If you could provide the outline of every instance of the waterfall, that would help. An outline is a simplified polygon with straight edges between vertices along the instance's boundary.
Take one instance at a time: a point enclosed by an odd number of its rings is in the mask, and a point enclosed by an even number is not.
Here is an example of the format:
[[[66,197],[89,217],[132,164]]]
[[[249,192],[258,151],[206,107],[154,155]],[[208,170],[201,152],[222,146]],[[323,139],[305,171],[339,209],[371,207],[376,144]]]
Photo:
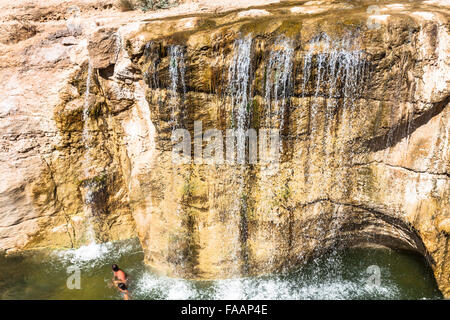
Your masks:
[[[355,35],[349,34],[338,40],[331,39],[327,34],[323,33],[313,38],[309,43],[309,48],[303,59],[303,71],[302,98],[310,96],[309,88],[313,88],[310,117],[310,127],[311,141],[317,138],[317,126],[320,121],[317,117],[319,112],[324,112],[324,138],[321,142],[324,153],[324,173],[328,178],[330,174],[329,165],[329,157],[332,134],[330,125],[335,116],[338,104],[342,106],[341,126],[342,130],[340,134],[341,141],[347,139],[349,135],[348,129],[352,125],[347,118],[348,110],[353,108],[353,104],[363,91],[368,74],[368,64],[363,51],[357,46]],[[339,151],[339,167],[344,168],[344,155],[347,151],[342,147]],[[321,111],[318,99],[325,98],[325,108]],[[341,185],[345,179],[338,179]],[[312,142],[314,148],[316,144]]]
[[[284,125],[284,117],[287,100],[288,100],[292,90],[292,78],[293,58],[294,50],[292,44],[292,40],[281,36],[275,43],[273,48],[270,53],[266,71],[265,92],[265,102],[267,106],[268,122],[267,127],[272,128],[272,112],[276,113],[280,122],[279,128],[282,132]]]
[[[83,168],[85,177],[89,177],[91,164],[90,149],[91,135],[88,128],[89,116],[89,104],[90,86],[92,74],[92,65],[89,59],[88,66],[88,70],[86,80],[86,88],[84,97],[83,112],[83,126],[82,139],[85,151],[82,161]],[[83,207],[86,218],[86,239],[89,245],[95,243],[95,233],[93,225],[93,218],[94,220],[93,211],[91,205],[93,198],[93,194],[92,187],[89,181],[86,186],[87,190],[85,196]]]
[[[342,205],[336,205],[334,209],[331,214],[331,221],[329,225],[329,232],[326,236],[325,241],[328,239],[331,243],[331,247],[336,247],[336,242],[338,245],[341,239],[340,234],[340,230],[343,226],[345,219],[342,208]],[[338,250],[331,250],[329,257],[329,261],[335,265],[340,266],[341,262],[341,258],[337,251]]]
[[[282,134],[285,124],[285,112],[293,91],[293,59],[294,53],[293,40],[280,35],[274,42],[266,62],[264,90],[265,112],[265,126],[269,129],[278,129]],[[264,192],[268,195],[274,194],[280,191],[274,182],[270,180],[273,175],[273,163],[266,166],[261,165],[260,172],[260,188],[264,188]],[[276,242],[276,234],[275,230],[278,228],[279,220],[276,212],[267,210],[265,214],[272,222],[276,227],[270,229],[270,239],[271,244]],[[270,248],[269,260],[266,262],[270,268],[275,263],[277,254],[277,247],[272,245]],[[279,152],[283,154],[283,144],[280,140]],[[271,208],[270,203],[267,203],[266,208]],[[276,189],[275,193],[273,189]]]
[[[361,96],[368,76],[368,63],[363,52],[358,46],[353,35],[349,34],[340,39],[334,40],[326,34],[320,34],[312,39],[309,43],[309,47],[303,58],[303,73],[302,94],[303,98],[311,96],[310,127],[310,140],[313,148],[322,147],[324,160],[321,173],[327,179],[335,178],[341,192],[346,192],[346,155],[348,150],[345,149],[346,141],[351,138],[351,121],[348,117],[349,111],[354,108],[354,102]],[[338,138],[342,147],[335,151],[340,155],[335,156],[338,162],[334,172],[330,167],[330,163],[333,159],[330,155],[330,149],[334,148],[332,144],[333,138],[331,125],[335,119],[339,106],[342,112],[339,127]],[[328,233],[322,235],[325,241],[335,241],[343,222],[342,211],[337,207],[332,214],[330,223],[327,229]],[[321,121],[318,115],[323,115],[323,138],[320,143],[317,139],[322,138],[317,129]],[[340,262],[336,255],[332,253],[331,258],[337,266]],[[312,160],[308,157],[308,163],[318,166],[317,161]],[[325,100],[324,105],[319,101],[320,97]]]
[[[185,69],[184,50],[182,46],[178,45],[173,45],[169,47],[169,56],[170,58],[169,63],[170,85],[170,96],[171,118],[172,130],[176,129],[179,124],[179,117],[176,112],[180,110],[179,105],[181,103],[180,99],[183,99],[186,93],[185,74]],[[181,85],[182,96],[180,96],[179,91]]]
[[[89,111],[89,101],[90,89],[90,85],[92,74],[92,65],[89,59],[88,66],[88,71],[86,79],[86,88],[84,97],[83,112],[83,129],[82,136],[84,145],[87,150],[89,147],[90,138],[90,133],[88,129]],[[87,163],[88,161],[89,163],[89,159],[85,159]],[[89,157],[89,154],[84,154],[88,157]]]
[[[244,186],[245,162],[246,130],[248,127],[248,118],[250,110],[251,96],[251,81],[250,77],[251,65],[251,57],[252,37],[249,35],[244,38],[235,40],[234,47],[234,53],[228,74],[228,89],[231,99],[231,104],[233,112],[233,126],[236,132],[238,164],[243,164],[239,169],[237,180],[237,190],[238,194],[235,198],[232,211],[235,216],[240,220],[240,235],[232,238],[234,250],[234,259],[237,263],[240,257],[238,256],[239,252],[244,259],[244,267],[246,264],[246,252],[242,252],[241,243],[240,239],[242,234],[246,234],[247,230],[246,221],[246,200],[244,194],[245,184]],[[238,263],[235,266],[235,274],[239,274]],[[230,224],[228,229],[234,229],[236,225]],[[244,159],[239,159],[239,155],[244,155]],[[233,234],[233,230],[229,230],[229,234]]]
[[[145,44],[144,50],[144,54],[145,60],[148,65],[147,69],[143,72],[143,78],[148,86],[152,89],[160,88],[160,80],[159,76],[158,67],[161,61],[160,53],[157,45],[153,40]]]
[[[322,34],[313,38],[309,44],[309,49],[304,58],[303,69],[302,97],[307,96],[307,84],[312,81],[313,68],[317,68],[317,74],[315,78],[314,91],[311,114],[312,124],[318,110],[317,98],[322,97],[327,99],[327,106],[325,111],[326,121],[330,120],[331,112],[337,107],[335,99],[343,98],[343,108],[351,108],[354,101],[362,92],[365,79],[367,75],[367,62],[364,58],[364,52],[358,49],[353,37],[349,35],[340,40],[333,40],[326,34]],[[316,129],[313,125],[312,132]]]
[[[237,154],[245,154],[245,129],[247,129],[248,116],[251,102],[250,89],[250,72],[252,37],[249,35],[244,38],[236,40],[234,46],[234,56],[229,71],[229,90],[231,97],[231,104],[233,108],[233,114],[234,126],[237,131]]]

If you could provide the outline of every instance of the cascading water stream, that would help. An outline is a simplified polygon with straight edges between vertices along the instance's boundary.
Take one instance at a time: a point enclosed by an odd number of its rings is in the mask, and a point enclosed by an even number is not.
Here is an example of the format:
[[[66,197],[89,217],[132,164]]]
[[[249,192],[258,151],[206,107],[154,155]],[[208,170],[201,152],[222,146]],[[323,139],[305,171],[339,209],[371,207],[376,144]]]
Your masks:
[[[265,100],[267,112],[266,125],[268,128],[272,128],[272,113],[276,113],[280,121],[279,130],[282,131],[284,126],[284,118],[286,105],[292,92],[292,80],[293,58],[294,50],[292,44],[292,40],[281,36],[274,44],[274,46],[270,53],[269,60],[267,64],[265,88]]]
[[[241,155],[245,153],[245,131],[247,128],[247,123],[251,97],[250,96],[250,73],[251,51],[252,40],[251,35],[249,35],[242,39],[236,39],[234,47],[235,52],[234,54],[232,63],[229,70],[229,89],[231,97],[231,104],[233,108],[233,112],[234,126],[237,131],[237,154]]]
[[[313,82],[314,92],[311,103],[310,124],[312,147],[316,147],[317,127],[319,123],[318,114],[320,110],[319,98],[325,98],[324,119],[324,138],[322,141],[322,146],[325,156],[325,161],[323,173],[329,176],[329,161],[330,147],[332,140],[331,124],[334,119],[338,105],[339,103],[342,108],[340,140],[346,140],[349,134],[348,129],[351,124],[347,118],[348,110],[354,108],[354,103],[359,97],[362,91],[367,75],[367,62],[364,58],[364,52],[358,48],[353,35],[348,35],[337,41],[332,39],[326,34],[320,34],[312,39],[309,44],[309,51],[304,55],[303,71],[302,97],[305,98],[308,90],[308,83]],[[343,157],[346,151],[342,147],[339,151],[340,156],[338,164],[340,168],[344,168],[344,161]],[[312,76],[315,67],[317,70],[314,80]]]
[[[314,120],[318,109],[317,99],[321,96],[327,100],[326,121],[332,120],[329,117],[336,105],[336,99],[343,98],[343,109],[350,107],[361,92],[366,72],[366,62],[363,51],[358,49],[352,36],[347,36],[338,41],[334,41],[327,34],[322,34],[310,40],[309,49],[304,58],[302,93],[302,97],[306,97],[308,82],[315,81],[314,100],[311,105],[312,109],[311,114],[312,121]],[[311,79],[314,67],[318,70],[315,79]],[[311,131],[315,130],[315,123]]]
[[[354,103],[362,94],[367,75],[367,62],[364,56],[364,52],[358,48],[353,35],[348,35],[339,40],[333,40],[326,34],[320,34],[312,39],[309,44],[309,49],[304,56],[303,65],[303,74],[302,95],[304,99],[308,94],[308,88],[313,88],[313,93],[310,103],[311,110],[310,115],[310,139],[311,147],[316,149],[320,143],[324,154],[324,161],[321,173],[327,180],[334,176],[341,190],[346,190],[346,160],[345,156],[347,152],[345,148],[346,142],[350,137],[351,131],[351,122],[348,118],[349,111],[354,108]],[[318,232],[325,239],[335,242],[344,218],[338,207],[331,216],[331,223],[322,230],[320,226]],[[338,150],[334,150],[338,155],[330,158],[333,140],[332,125],[339,125],[340,129],[335,138],[341,145]],[[321,142],[317,141],[320,137],[318,127],[322,121],[319,115],[323,115],[323,137]],[[331,168],[330,162],[333,158],[338,158],[337,168]],[[336,117],[339,106],[341,110],[341,118],[338,124]],[[332,254],[331,259],[336,259],[335,263],[339,264],[338,259]],[[310,165],[314,163],[308,158]],[[322,97],[324,102],[319,102]],[[337,171],[333,175],[333,169]]]
[[[89,119],[89,103],[90,87],[93,67],[89,59],[88,66],[88,70],[86,80],[86,87],[84,99],[83,110],[83,126],[82,139],[85,150],[84,156],[82,160],[82,164],[84,172],[84,177],[89,177],[91,167],[90,146],[91,140],[92,138],[88,127]],[[92,209],[91,204],[93,200],[93,194],[92,187],[89,180],[86,185],[86,191],[83,206],[84,211],[86,219],[86,233],[85,233],[87,244],[95,244],[95,232],[94,228],[93,223],[94,218]]]
[[[169,47],[169,53],[170,59],[169,63],[170,85],[170,96],[171,118],[172,130],[175,130],[179,125],[179,116],[176,112],[180,112],[181,99],[184,99],[186,92],[185,75],[185,71],[184,51],[182,46],[178,45],[173,45]],[[182,95],[179,94],[180,89],[179,88],[181,85],[181,89]]]
[[[92,74],[92,65],[89,59],[88,66],[88,70],[86,80],[86,88],[84,97],[83,112],[83,130],[82,135],[84,144],[86,148],[89,148],[88,144],[90,140],[90,133],[88,129],[89,111],[89,101],[90,89],[90,85]],[[89,153],[85,154],[85,160],[87,160],[86,157],[89,157]],[[86,167],[85,170],[87,169]]]
[[[293,84],[292,78],[294,49],[293,46],[293,40],[282,36],[274,41],[274,43],[268,58],[265,76],[265,87],[264,98],[266,107],[265,118],[265,124],[266,128],[271,130],[275,129],[279,131],[281,138],[285,123],[285,112],[290,98],[292,94]],[[273,165],[265,166],[261,164],[260,176],[261,174],[260,183],[261,188],[268,185],[271,186],[264,191],[268,194],[273,194],[274,185],[269,181],[273,174]],[[277,213],[271,210],[265,213],[270,220],[274,223],[276,227],[271,229],[270,233],[271,241],[276,242],[276,234],[275,229],[277,229],[279,221]],[[273,265],[277,252],[277,248],[272,245],[269,261],[267,261],[269,268]],[[283,153],[283,144],[281,140],[278,152]],[[266,207],[271,208],[269,202]]]
[[[173,134],[176,129],[180,128],[183,109],[182,110],[183,103],[186,93],[186,88],[185,77],[186,69],[184,51],[184,47],[179,45],[172,45],[168,47],[169,61],[169,65],[170,87],[168,88],[169,92],[169,103],[171,115],[170,122],[172,128],[172,138],[175,137]],[[178,258],[181,262],[181,269],[186,270],[186,259],[182,252],[177,252]],[[166,251],[170,251],[169,246]]]
[[[229,69],[228,88],[230,94],[233,113],[234,128],[236,133],[236,138],[237,164],[241,165],[239,169],[240,172],[237,178],[237,182],[238,186],[237,191],[238,195],[235,199],[232,211],[234,215],[240,217],[242,224],[242,217],[245,221],[246,209],[246,204],[243,196],[244,192],[245,157],[246,137],[246,129],[248,129],[248,118],[250,110],[251,92],[251,81],[250,77],[251,65],[251,55],[252,39],[251,34],[244,38],[235,40],[234,47],[234,55]],[[239,262],[239,253],[243,254],[241,246],[240,237],[233,237],[232,241],[234,249],[234,261]],[[233,234],[233,230],[235,225],[228,224],[229,234]],[[235,265],[235,274],[240,274],[241,271],[239,266]],[[247,229],[245,225],[240,228]]]

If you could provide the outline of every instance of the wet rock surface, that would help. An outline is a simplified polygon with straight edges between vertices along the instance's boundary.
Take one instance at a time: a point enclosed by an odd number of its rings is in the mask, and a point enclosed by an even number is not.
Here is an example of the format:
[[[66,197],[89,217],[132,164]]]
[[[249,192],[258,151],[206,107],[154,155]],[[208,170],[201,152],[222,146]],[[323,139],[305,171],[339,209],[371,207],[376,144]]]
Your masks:
[[[449,39],[448,8],[433,2],[382,2],[378,14],[367,13],[369,3],[329,1],[325,5],[313,2],[272,6],[217,15],[210,14],[125,24],[105,33],[101,27],[91,27],[91,51],[88,39],[75,35],[63,44],[61,36],[26,49],[20,76],[3,75],[2,128],[2,183],[1,197],[4,209],[0,218],[0,248],[7,250],[46,246],[76,246],[86,241],[90,224],[98,241],[121,239],[139,234],[147,263],[170,275],[191,278],[222,278],[263,273],[286,269],[333,248],[373,244],[415,250],[424,255],[432,267],[443,295],[449,296],[450,260],[448,256],[449,184]],[[280,129],[282,143],[279,167],[260,164],[173,164],[171,136],[175,128],[186,128],[194,139],[194,121],[202,121],[203,129]],[[38,107],[31,94],[52,97]]]

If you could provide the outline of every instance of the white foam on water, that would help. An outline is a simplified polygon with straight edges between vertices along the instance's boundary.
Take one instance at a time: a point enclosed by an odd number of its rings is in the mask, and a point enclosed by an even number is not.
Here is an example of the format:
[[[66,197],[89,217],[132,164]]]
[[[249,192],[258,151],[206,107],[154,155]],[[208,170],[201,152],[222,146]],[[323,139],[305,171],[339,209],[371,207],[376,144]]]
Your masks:
[[[59,261],[70,264],[75,265],[83,265],[87,263],[91,264],[102,259],[106,255],[110,252],[109,243],[101,244],[92,243],[87,245],[80,247],[76,249],[62,250],[55,251],[53,254],[57,257]]]
[[[308,264],[293,273],[268,275],[256,277],[244,277],[201,282],[158,275],[141,265],[126,269],[132,276],[130,285],[133,299],[164,299],[168,300],[181,299],[191,300],[206,299],[226,300],[230,299],[241,300],[260,300],[275,299],[292,300],[305,299],[309,300],[324,299],[397,299],[402,296],[402,287],[393,280],[390,268],[386,266],[381,267],[381,282],[377,285],[370,285],[366,268],[362,267],[355,271],[350,271],[340,256],[332,255],[325,260],[315,259]],[[102,244],[89,244],[76,249],[53,251],[53,255],[57,262],[67,266],[74,265],[85,270],[95,270],[131,254],[142,252],[139,242],[134,240],[123,242],[110,242]]]
[[[206,299],[225,300],[264,300],[277,299],[292,300],[305,299],[309,300],[322,299],[333,299],[337,300],[346,299],[359,299],[370,296],[379,298],[390,299],[394,299],[399,293],[398,289],[394,284],[387,282],[378,286],[367,286],[361,279],[345,280],[339,278],[322,280],[318,279],[301,280],[297,279],[282,279],[278,277],[272,278],[245,278],[227,279],[212,281],[211,293],[206,294]],[[135,291],[135,295],[145,298],[156,295],[160,299],[203,299],[201,289],[197,289],[191,281],[157,276],[148,272],[143,274],[138,281]]]
[[[119,247],[112,242],[108,242],[103,244],[91,243],[75,249],[53,251],[52,255],[60,262],[68,264],[80,266],[81,267],[86,265],[92,267],[103,264],[105,258],[112,258],[119,259],[124,254],[128,254],[136,250],[134,243],[122,243]]]
[[[244,285],[241,279],[227,279],[223,280],[218,280],[215,284],[215,291],[214,298],[220,300],[235,300],[242,299],[245,294],[245,290]]]
[[[139,278],[135,286],[134,295],[146,297],[150,295],[158,295],[162,299],[170,300],[185,299],[195,299],[197,295],[197,292],[193,286],[193,284],[187,280],[170,278],[156,275],[149,272],[146,272]]]

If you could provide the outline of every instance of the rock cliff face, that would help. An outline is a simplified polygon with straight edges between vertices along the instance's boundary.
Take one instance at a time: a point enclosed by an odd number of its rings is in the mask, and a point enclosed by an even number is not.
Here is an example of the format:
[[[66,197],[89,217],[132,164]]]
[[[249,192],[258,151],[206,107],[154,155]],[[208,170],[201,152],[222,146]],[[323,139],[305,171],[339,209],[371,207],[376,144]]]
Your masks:
[[[88,39],[76,34],[44,39],[42,43],[28,47],[22,73],[2,73],[2,173],[0,229],[0,249],[9,250],[47,246],[77,246],[88,241],[104,241],[139,236],[149,264],[168,275],[191,278],[220,278],[277,271],[334,248],[374,244],[418,251],[426,257],[445,296],[450,296],[450,259],[448,255],[450,231],[449,128],[450,115],[449,10],[433,1],[377,3],[378,11],[373,15],[365,2],[311,2],[240,10],[217,15],[207,14],[130,23],[122,26],[91,26]],[[174,129],[187,129],[193,141],[200,137],[195,127],[201,121],[201,132],[216,128],[225,135],[227,129],[254,129],[258,135],[268,128],[280,131],[279,165],[261,163],[173,163],[172,157]],[[47,96],[43,103],[29,97]],[[30,93],[23,83],[34,83]]]

